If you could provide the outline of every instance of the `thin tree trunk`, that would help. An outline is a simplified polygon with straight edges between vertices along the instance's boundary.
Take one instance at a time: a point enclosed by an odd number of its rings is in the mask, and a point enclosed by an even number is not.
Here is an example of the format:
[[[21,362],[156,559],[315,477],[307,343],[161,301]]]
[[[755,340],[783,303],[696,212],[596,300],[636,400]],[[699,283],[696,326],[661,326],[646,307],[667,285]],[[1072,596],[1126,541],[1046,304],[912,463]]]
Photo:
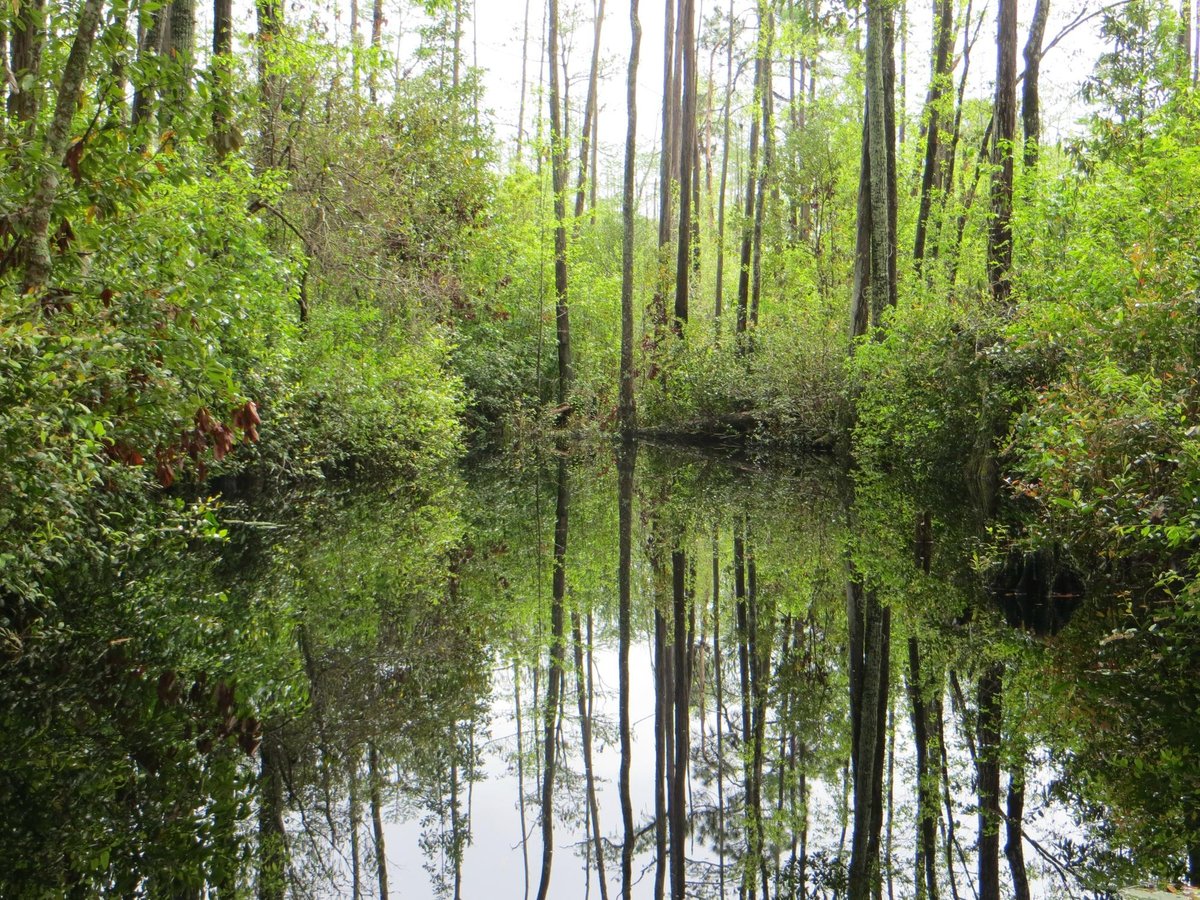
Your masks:
[[[752,117],[749,138],[748,169],[746,176],[746,188],[744,198],[744,217],[741,244],[738,286],[736,330],[739,335],[746,332],[750,319],[750,284],[752,263],[756,189],[758,173],[759,138],[760,118],[757,114]],[[761,94],[765,79],[764,64],[760,55],[755,62],[754,90],[756,98]]]
[[[654,897],[659,900],[664,896],[667,872],[667,798],[664,786],[667,779],[667,766],[668,750],[666,741],[668,728],[665,685],[667,674],[666,623],[656,598],[654,619],[655,695],[655,788],[654,792],[655,814],[655,868]],[[654,580],[656,584],[658,580],[656,572]],[[652,567],[656,567],[652,560]]]
[[[674,747],[675,753],[670,797],[671,873],[672,900],[684,900],[687,892],[686,875],[687,791],[686,791],[690,744],[689,725],[689,685],[690,681],[688,619],[688,607],[686,591],[686,558],[683,550],[672,551],[672,571],[674,679],[673,691],[674,703]]]
[[[272,729],[266,729],[260,752],[259,799],[259,867],[257,893],[259,900],[281,900],[285,896],[288,852],[284,822],[283,777],[283,750],[277,732]]]
[[[211,64],[213,87],[213,107],[212,111],[213,133],[213,144],[218,160],[222,160],[230,152],[236,149],[240,142],[232,123],[232,99],[233,89],[230,65],[232,58],[232,0],[214,0],[213,45],[213,58]]]
[[[727,39],[726,68],[726,88],[723,112],[722,158],[718,204],[718,212],[715,302],[714,315],[718,337],[723,306],[725,241],[725,217],[731,125],[731,100],[734,89],[733,76],[734,13],[733,0],[731,0],[728,13],[729,27]]]
[[[714,525],[712,560],[713,600],[713,680],[715,693],[717,793],[717,834],[719,897],[725,898],[725,819],[723,730],[724,714],[720,635],[720,568],[718,536]]]
[[[517,776],[519,817],[521,832],[521,842],[523,869],[524,898],[528,899],[529,889],[528,828],[526,822],[525,806],[524,745],[522,710],[520,696],[520,685],[521,679],[520,668],[517,660],[514,656],[513,665],[514,689],[514,700],[517,734]]]
[[[386,853],[382,816],[382,801],[377,747],[372,743],[369,747],[368,757],[371,811],[372,819],[377,881],[381,900],[387,900],[389,895]]]
[[[941,109],[947,86],[951,83],[952,71],[951,49],[954,33],[954,0],[936,0],[936,12],[934,70],[925,105],[927,122],[922,123],[922,132],[925,138],[924,161],[921,180],[919,205],[914,244],[914,266],[919,274],[924,263],[926,238],[935,184],[941,163],[939,148],[941,129]]]
[[[1049,0],[1037,0],[1028,36],[1023,53],[1025,68],[1022,89],[1022,110],[1024,149],[1024,164],[1027,169],[1035,168],[1038,162],[1041,129],[1040,124],[1039,78],[1042,47],[1049,9]]]
[[[103,7],[103,0],[86,0],[79,16],[77,29],[58,89],[54,111],[43,141],[44,167],[34,189],[23,223],[28,243],[28,252],[22,288],[24,294],[39,293],[47,287],[52,271],[52,261],[50,253],[49,228],[52,209],[58,194],[62,159],[66,150],[72,118],[78,106],[96,31]]]
[[[598,77],[601,43],[601,32],[604,14],[604,0],[599,0],[594,19],[593,48],[581,135],[579,162],[579,171],[575,201],[574,214],[577,221],[582,217],[585,204],[590,152],[593,148],[593,134],[598,101]],[[593,170],[591,177],[595,180],[596,174]]]
[[[349,770],[349,824],[351,843],[351,850],[352,900],[362,900],[360,834],[362,823],[361,798],[358,792],[360,759],[357,747],[350,755]]]
[[[682,36],[682,100],[678,166],[680,190],[679,217],[674,313],[672,329],[680,335],[688,319],[689,295],[689,271],[691,259],[693,184],[696,138],[696,49],[694,0],[680,0],[680,15],[679,30]]]
[[[10,51],[10,68],[13,78],[9,85],[7,104],[8,114],[25,125],[29,134],[38,111],[38,97],[37,82],[40,72],[42,52],[45,36],[45,0],[28,0],[13,6]]]
[[[1013,884],[1013,900],[1030,900],[1031,896],[1023,849],[1023,822],[1025,791],[1024,764],[1019,762],[1010,775],[1007,797],[1006,836],[1005,854],[1008,862]]]
[[[277,45],[283,29],[283,9],[282,0],[256,0],[259,87],[263,110],[264,122],[262,128],[262,168],[274,167],[277,162],[277,146],[278,115],[281,107],[283,82],[281,77],[276,71],[275,56],[279,51]]]
[[[640,54],[641,29],[638,13],[637,0],[630,0],[631,45],[627,78],[627,126],[623,180],[622,211],[623,230],[622,243],[621,320],[621,338],[619,392],[619,420],[623,437],[628,440],[632,437],[636,424],[636,410],[634,392],[633,329],[633,307],[635,240],[636,125],[637,121],[636,96],[637,73]]]
[[[762,288],[763,229],[767,194],[773,161],[774,144],[772,115],[773,111],[773,99],[772,56],[774,32],[774,14],[772,5],[765,0],[761,0],[759,8],[760,36],[759,40],[762,54],[762,75],[760,96],[762,125],[762,157],[757,186],[758,196],[755,204],[752,243],[752,280],[749,318],[751,326],[757,326],[758,322]]]
[[[623,837],[621,860],[621,886],[622,900],[632,900],[632,868],[636,837],[634,829],[630,783],[631,753],[630,686],[629,660],[632,608],[631,590],[632,574],[632,549],[633,491],[636,460],[636,445],[628,442],[618,453],[619,570],[618,575],[619,608],[618,613],[619,643],[619,736],[621,757],[618,783],[622,813]],[[631,17],[634,39],[631,53],[630,82],[634,83],[640,37],[640,27],[637,17],[637,0],[631,0]]]
[[[383,7],[383,0],[373,0],[372,11],[371,46],[374,52],[371,66],[368,73],[368,94],[371,103],[377,103],[377,79],[378,55],[382,46],[382,34],[384,18]]]
[[[576,680],[577,709],[579,713],[588,810],[596,859],[601,899],[607,900],[608,896],[598,802],[595,785],[592,746],[591,716],[588,707],[590,692],[586,690],[584,682],[584,661],[580,617],[577,611],[572,611],[572,618]]]
[[[567,170],[567,152],[563,120],[564,108],[557,62],[559,58],[559,27],[558,0],[549,0],[549,56],[550,88],[549,93],[551,136],[552,175],[556,227],[554,236],[555,260],[556,327],[558,366],[558,402],[561,408],[567,403],[573,377],[573,370],[570,337],[568,295],[566,208]]]
[[[525,118],[525,103],[527,88],[527,70],[530,0],[525,1],[521,65],[521,81],[516,152],[517,163],[521,163],[523,145]]]
[[[544,732],[543,745],[544,773],[542,781],[541,822],[543,845],[542,868],[537,896],[538,900],[545,900],[548,896],[554,848],[553,839],[553,790],[556,772],[556,740],[559,706],[564,675],[564,644],[566,580],[565,564],[568,533],[569,484],[566,460],[560,456],[556,481],[556,509],[554,539],[554,564],[552,584],[551,623],[551,642],[544,714]],[[552,7],[551,18],[555,17],[557,10]]]
[[[999,758],[1000,730],[1002,719],[1002,665],[992,662],[980,678],[978,688],[978,755],[976,760],[978,784],[979,826],[978,876],[979,886],[979,900],[1000,900],[999,868],[999,830],[1001,818],[999,806],[999,787],[1000,775]]]
[[[996,167],[991,187],[992,215],[988,238],[988,270],[989,284],[996,307],[1004,311],[1010,310],[1011,276],[1013,253],[1012,213],[1014,172],[1014,143],[1016,135],[1016,88],[1017,0],[999,0],[997,47],[998,54],[993,133],[993,163]]]

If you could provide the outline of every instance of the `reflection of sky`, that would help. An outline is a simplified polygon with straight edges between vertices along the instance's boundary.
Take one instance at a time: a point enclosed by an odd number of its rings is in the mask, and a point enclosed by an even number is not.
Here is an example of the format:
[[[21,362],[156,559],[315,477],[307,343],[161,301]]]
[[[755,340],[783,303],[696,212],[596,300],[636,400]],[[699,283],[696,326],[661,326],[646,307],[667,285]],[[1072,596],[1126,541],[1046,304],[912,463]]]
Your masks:
[[[479,781],[470,789],[472,839],[464,854],[462,896],[467,899],[525,900],[515,752],[516,738],[511,667],[496,663],[489,736],[479,737],[483,763]],[[619,768],[617,655],[614,636],[599,635],[595,661],[593,753],[602,831],[613,847],[606,847],[605,862],[610,897],[619,897],[621,820],[618,780]],[[560,773],[556,781],[555,849],[549,897],[576,900],[600,897],[593,859],[589,885],[584,873],[584,781],[572,671],[568,673],[562,730],[572,776],[566,789]],[[650,636],[636,636],[630,655],[632,740],[631,792],[636,830],[650,823],[654,809],[654,685]],[[896,897],[912,896],[911,874],[915,850],[915,757],[905,702],[896,698],[893,818],[883,835],[885,850],[890,832]],[[976,868],[973,768],[948,696],[946,718],[957,841],[963,856],[955,861],[960,895],[970,896]],[[392,807],[386,831],[390,883],[398,897],[436,897],[420,845],[420,812],[399,822]],[[526,672],[521,686],[522,728],[528,755],[525,771],[530,897],[536,896],[542,853],[533,740],[541,741],[540,720],[533,715],[531,683]],[[840,784],[811,780],[809,852],[836,855],[842,836]],[[1062,808],[1040,813],[1039,793],[1051,771],[1044,763],[1029,775],[1026,805],[1027,830],[1043,847],[1051,845],[1047,834],[1070,832],[1070,818]],[[1025,850],[1035,896],[1057,895],[1062,881],[1046,874],[1047,867],[1028,843]],[[652,852],[634,858],[635,897],[653,897],[654,872]],[[715,784],[708,788],[693,776],[690,797],[694,807],[715,803]],[[688,861],[717,862],[716,850],[693,839],[688,849]],[[736,670],[725,668],[727,716],[738,719],[729,688],[736,690]],[[689,871],[689,878],[707,878],[715,895],[716,868]],[[706,734],[713,735],[716,725],[711,698],[707,698]],[[737,896],[736,874],[726,873],[726,896]],[[726,805],[740,788],[729,779],[725,783]],[[939,837],[938,877],[945,882],[945,862]],[[693,747],[700,733],[694,708],[692,720]],[[464,813],[468,804],[465,784],[460,792]],[[764,808],[777,802],[767,789]],[[562,811],[569,806],[571,822],[563,822]],[[849,854],[850,828],[846,828],[845,849]],[[1001,859],[1002,880],[1008,878],[1007,866]],[[903,691],[903,682],[893,684],[892,691]],[[364,877],[373,882],[373,872],[364,869]],[[848,728],[848,722],[835,722],[833,727]],[[791,848],[782,848],[785,864]],[[723,659],[723,668],[736,662]]]

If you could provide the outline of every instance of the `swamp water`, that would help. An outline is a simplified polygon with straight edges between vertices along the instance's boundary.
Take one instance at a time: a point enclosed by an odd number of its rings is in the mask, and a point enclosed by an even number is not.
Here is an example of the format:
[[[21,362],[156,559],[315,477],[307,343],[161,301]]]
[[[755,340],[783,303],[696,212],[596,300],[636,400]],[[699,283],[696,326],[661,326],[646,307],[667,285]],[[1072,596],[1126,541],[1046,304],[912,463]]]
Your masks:
[[[1195,685],[1154,682],[1119,634],[1122,606],[1047,562],[1017,568],[987,557],[989,523],[973,503],[913,498],[882,481],[855,485],[824,459],[767,466],[645,447],[619,458],[611,451],[483,460],[418,497],[408,486],[332,484],[284,502],[231,502],[229,539],[125,572],[117,618],[91,619],[83,591],[71,630],[49,628],[42,653],[9,663],[3,690],[5,773],[0,779],[4,895],[307,896],[530,898],[585,898],[664,896],[682,888],[688,897],[848,897],[978,896],[980,876],[999,879],[1001,897],[1017,894],[1012,872],[1025,869],[1031,896],[1102,896],[1115,885],[1180,874],[1186,861],[1195,722],[1177,729],[1173,710]]]

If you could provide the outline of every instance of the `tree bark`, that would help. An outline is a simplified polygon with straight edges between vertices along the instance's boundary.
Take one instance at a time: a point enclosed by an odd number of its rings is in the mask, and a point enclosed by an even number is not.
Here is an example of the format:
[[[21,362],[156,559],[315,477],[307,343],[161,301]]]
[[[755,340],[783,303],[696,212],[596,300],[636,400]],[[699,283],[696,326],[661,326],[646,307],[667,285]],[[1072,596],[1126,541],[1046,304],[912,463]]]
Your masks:
[[[951,49],[954,33],[954,0],[936,0],[936,10],[934,70],[925,105],[927,121],[922,124],[922,132],[925,138],[924,159],[920,191],[920,197],[914,244],[914,267],[919,274],[924,262],[928,220],[931,212],[934,187],[937,180],[937,171],[941,164],[939,149],[941,126],[941,109],[947,86],[951,84],[952,70]]]
[[[633,332],[634,328],[633,305],[635,246],[635,229],[636,129],[637,121],[636,94],[637,72],[639,63],[641,34],[637,0],[630,0],[631,45],[627,78],[627,125],[623,180],[622,209],[623,232],[622,240],[621,325],[621,340],[619,386],[619,421],[622,434],[627,441],[631,438],[636,427],[636,410],[634,392]]]
[[[680,193],[677,245],[674,315],[672,325],[674,331],[680,335],[688,319],[689,295],[689,272],[691,261],[693,186],[696,138],[696,61],[695,0],[680,0],[680,14],[679,29],[682,36],[682,99],[678,166]]]
[[[759,99],[760,103],[762,146],[761,166],[758,174],[757,195],[754,211],[751,296],[749,318],[751,326],[757,326],[762,292],[762,279],[763,231],[767,194],[773,161],[774,148],[773,129],[773,99],[772,56],[774,32],[774,14],[772,5],[766,0],[760,0],[759,11],[760,33],[759,41],[762,58],[762,81]]]
[[[566,581],[565,564],[568,534],[569,485],[566,459],[560,456],[557,469],[551,616],[551,641],[544,715],[543,751],[544,771],[541,788],[541,826],[543,845],[542,867],[537,896],[538,900],[547,900],[554,852],[553,835],[553,791],[556,774],[556,738],[559,704],[564,677],[565,649],[564,645]],[[556,15],[555,4],[552,0],[551,18]]]
[[[1022,110],[1024,149],[1024,164],[1027,169],[1035,168],[1038,162],[1040,139],[1040,118],[1039,79],[1043,40],[1048,17],[1049,0],[1037,0],[1027,40],[1023,53],[1025,64],[1024,79],[1022,87]]]
[[[592,55],[582,128],[579,161],[579,171],[575,201],[574,214],[577,221],[582,217],[584,211],[588,176],[588,164],[590,151],[594,148],[592,142],[598,102],[598,77],[601,43],[601,32],[604,14],[604,0],[599,0],[594,20],[594,27]],[[594,182],[596,174],[593,170],[591,176]]]
[[[1012,257],[1012,213],[1014,173],[1014,143],[1016,135],[1016,88],[1017,0],[999,0],[997,39],[997,68],[993,136],[993,163],[996,168],[991,188],[992,212],[988,243],[988,270],[989,284],[995,305],[1005,312],[1010,311]]]
[[[63,72],[57,93],[54,111],[43,141],[44,164],[22,223],[28,242],[28,251],[21,293],[29,294],[44,291],[52,272],[49,235],[49,228],[53,205],[57,199],[60,182],[61,161],[66,150],[72,118],[78,106],[96,31],[103,7],[103,0],[86,0],[81,11],[75,36]]]
[[[687,793],[687,779],[690,743],[689,726],[689,690],[690,680],[688,618],[686,587],[686,558],[683,550],[677,549],[672,552],[671,564],[672,572],[674,678],[673,690],[674,728],[674,756],[673,775],[670,792],[671,882],[673,900],[684,900],[687,892],[686,875]]]
[[[372,742],[368,749],[368,772],[370,784],[370,798],[376,869],[376,875],[380,900],[387,900],[389,893],[385,842],[382,817],[382,792],[380,780],[378,750]]]
[[[17,84],[10,84],[7,104],[8,114],[31,130],[38,111],[38,83],[44,39],[45,17],[45,0],[30,0],[14,7],[10,48],[10,69]]]
[[[619,641],[619,736],[621,757],[618,784],[622,813],[623,835],[621,862],[621,893],[623,900],[632,900],[632,869],[636,838],[634,829],[630,781],[631,759],[631,741],[629,653],[631,640],[632,601],[631,596],[632,570],[632,547],[633,491],[637,452],[635,444],[627,443],[618,452],[618,503],[619,535],[618,588],[619,602],[618,619]],[[640,36],[640,26],[637,19],[637,0],[631,0],[631,19],[634,37],[630,71],[635,72]]]
[[[1031,896],[1030,888],[1023,850],[1023,821],[1025,788],[1024,765],[1020,762],[1015,769],[1011,772],[1007,796],[1006,839],[1005,854],[1008,861],[1013,884],[1013,900],[1030,900]]]
[[[608,896],[601,829],[593,763],[591,717],[588,708],[590,693],[584,687],[584,664],[580,618],[578,611],[572,611],[572,618],[576,680],[577,709],[579,714],[588,811],[592,830],[592,837],[596,858],[601,898],[607,900]]]
[[[731,102],[734,89],[733,72],[734,17],[733,0],[730,0],[728,15],[729,25],[726,52],[726,88],[723,113],[722,159],[718,203],[718,215],[716,261],[716,279],[714,316],[718,336],[723,307],[725,242],[725,218],[731,123]]]
[[[213,134],[213,144],[218,160],[222,160],[230,152],[236,149],[240,142],[232,123],[232,99],[233,90],[230,67],[232,59],[232,0],[214,0],[213,11],[213,57],[211,64],[213,87],[213,107],[212,112]]]
[[[564,106],[558,69],[559,49],[559,0],[549,0],[549,60],[550,82],[549,99],[550,109],[552,176],[554,196],[555,229],[554,240],[555,266],[556,330],[558,365],[558,402],[560,407],[566,405],[573,379],[573,371],[570,336],[568,290],[566,209],[567,171],[567,152],[563,120]]]
[[[999,787],[1000,775],[999,758],[1000,730],[1002,719],[1002,664],[992,662],[980,678],[978,688],[978,751],[977,760],[979,841],[978,870],[979,900],[1000,900],[999,868],[999,830],[1001,818],[999,806]]]

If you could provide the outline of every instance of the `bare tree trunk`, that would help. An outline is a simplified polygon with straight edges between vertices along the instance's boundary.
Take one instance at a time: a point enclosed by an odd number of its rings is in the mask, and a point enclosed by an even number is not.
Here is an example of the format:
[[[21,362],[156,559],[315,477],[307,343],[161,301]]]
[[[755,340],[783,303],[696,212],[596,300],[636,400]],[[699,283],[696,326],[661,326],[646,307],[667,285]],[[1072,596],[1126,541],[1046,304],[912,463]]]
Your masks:
[[[655,823],[655,868],[654,897],[659,900],[664,896],[667,871],[667,798],[664,786],[668,776],[667,772],[668,750],[666,742],[669,725],[666,700],[667,660],[665,620],[655,596],[656,604],[654,619],[655,695]],[[653,578],[657,584],[657,572]],[[652,568],[657,566],[652,559]]]
[[[27,130],[32,128],[38,109],[38,96],[37,83],[40,72],[45,26],[45,0],[29,0],[13,7],[10,66],[14,80],[9,85],[7,107],[9,115],[27,126]]]
[[[723,732],[724,714],[720,635],[720,568],[718,534],[714,525],[712,563],[713,607],[713,680],[715,693],[717,792],[717,833],[719,897],[725,898],[725,817]]]
[[[618,575],[619,608],[618,615],[619,641],[619,736],[621,757],[618,783],[622,813],[623,835],[621,862],[621,900],[632,900],[632,867],[636,838],[634,829],[630,783],[631,753],[630,686],[629,659],[632,609],[631,589],[632,575],[632,549],[633,491],[636,460],[636,445],[628,442],[618,453],[619,570]],[[640,39],[640,25],[637,18],[637,0],[631,0],[631,22],[633,30],[630,71],[630,93],[633,94]]]
[[[1023,850],[1023,822],[1025,787],[1024,768],[1023,763],[1018,763],[1017,767],[1011,772],[1007,797],[1006,838],[1005,854],[1008,861],[1013,884],[1013,900],[1030,900],[1031,895]]]
[[[728,15],[729,26],[727,38],[726,59],[726,88],[723,112],[722,160],[718,204],[718,212],[715,302],[714,314],[718,336],[723,308],[725,239],[725,218],[731,123],[731,100],[734,89],[733,76],[734,12],[731,0]]]
[[[692,187],[696,139],[696,45],[694,0],[680,0],[680,15],[679,30],[682,35],[682,101],[678,167],[680,191],[679,219],[674,312],[672,329],[680,335],[688,319],[689,291],[690,243],[692,239],[693,192]]]
[[[1031,170],[1037,165],[1040,140],[1040,119],[1039,78],[1042,47],[1049,9],[1049,0],[1037,0],[1032,21],[1023,54],[1025,62],[1024,79],[1022,89],[1022,110],[1024,149],[1024,165]]]
[[[763,228],[768,187],[772,168],[774,147],[772,114],[773,110],[773,99],[772,56],[774,32],[774,14],[772,5],[764,0],[760,0],[759,10],[760,34],[759,40],[762,54],[762,75],[760,97],[762,122],[761,126],[763,151],[757,186],[758,195],[754,210],[751,301],[749,318],[751,326],[757,326],[758,322],[762,287],[762,254]],[[765,31],[765,39],[761,36]]]
[[[349,826],[351,842],[351,894],[352,900],[362,900],[360,834],[362,823],[361,799],[358,792],[360,760],[358,747],[350,753],[349,768]]]
[[[978,858],[979,900],[1000,900],[999,870],[999,829],[1001,817],[999,806],[999,783],[1000,779],[999,758],[1000,730],[1002,719],[1002,664],[992,662],[980,678],[978,688],[978,755],[977,759],[979,822],[979,845]]]
[[[266,729],[260,751],[259,799],[259,869],[257,890],[258,900],[281,900],[285,895],[288,852],[284,822],[283,779],[283,751],[277,732],[272,729]]]
[[[368,772],[370,787],[370,798],[377,883],[381,900],[387,900],[389,894],[386,852],[382,816],[382,790],[377,747],[372,743],[368,746]]]
[[[524,743],[522,711],[520,693],[521,673],[517,659],[514,656],[513,665],[515,718],[517,731],[517,778],[519,819],[521,831],[521,842],[524,883],[523,897],[527,900],[529,892],[528,832],[525,809]]]
[[[214,0],[213,43],[213,58],[211,64],[213,87],[213,106],[212,113],[214,149],[219,161],[238,147],[241,141],[232,123],[232,89],[230,65],[232,58],[232,0]]]
[[[996,167],[991,190],[993,217],[989,228],[988,251],[988,277],[993,300],[998,308],[1006,311],[1010,309],[1012,255],[1012,214],[1014,171],[1014,143],[1016,135],[1016,84],[1017,0],[999,0],[997,47],[998,54],[993,133],[993,162]]]
[[[191,97],[191,83],[195,53],[195,34],[196,0],[172,0],[171,7],[168,53],[172,66],[171,76],[159,111],[160,125],[165,131],[179,118],[187,118]]]
[[[527,68],[529,25],[529,16],[530,0],[525,0],[524,21],[522,45],[521,80],[516,155],[518,164],[522,158],[525,118],[525,101],[527,89]]]
[[[32,194],[27,212],[22,218],[29,247],[21,293],[28,294],[44,291],[49,281],[52,269],[49,235],[50,218],[59,190],[60,163],[67,148],[71,122],[79,103],[89,58],[103,7],[103,0],[85,0],[79,18],[76,32],[57,92],[54,112],[43,140],[43,152],[46,162]]]
[[[384,18],[383,7],[383,0],[373,0],[372,13],[371,46],[377,55],[382,46],[382,34]],[[376,58],[373,62],[368,73],[368,93],[371,103],[377,102],[377,77],[378,59]]]
[[[554,848],[553,839],[553,790],[556,772],[556,738],[559,705],[564,675],[564,645],[566,581],[565,565],[568,531],[569,486],[567,465],[564,457],[559,457],[556,490],[556,510],[554,540],[554,565],[552,583],[551,626],[552,631],[545,705],[543,746],[544,772],[542,781],[541,822],[543,845],[542,867],[537,898],[543,900],[548,897]],[[551,18],[555,18],[557,12],[555,0],[551,0],[552,5]]]
[[[951,49],[954,33],[954,0],[936,0],[936,10],[934,70],[926,101],[927,122],[922,124],[922,132],[925,138],[924,161],[921,180],[919,205],[914,244],[914,263],[917,273],[921,271],[924,261],[927,230],[937,172],[941,164],[939,145],[941,129],[941,109],[947,87],[951,85],[952,70]]]
[[[736,330],[739,335],[745,333],[750,321],[750,284],[753,248],[753,224],[755,220],[755,203],[758,174],[759,139],[760,118],[756,113],[750,123],[748,166],[744,199],[744,219],[741,243],[740,262],[738,285]],[[760,95],[766,79],[764,61],[759,56],[755,63],[754,89],[756,98]]]
[[[554,237],[555,255],[556,328],[558,363],[558,402],[561,408],[567,403],[573,377],[569,322],[566,217],[567,151],[563,120],[564,107],[557,62],[559,58],[559,0],[549,0],[549,46],[551,147],[555,218],[556,224]]]
[[[633,329],[633,308],[635,233],[636,126],[637,121],[636,98],[636,86],[640,52],[641,28],[638,16],[637,0],[631,0],[630,17],[632,38],[627,77],[627,126],[623,180],[622,211],[623,226],[622,247],[621,334],[619,400],[619,418],[622,435],[627,440],[632,437],[636,422],[636,412],[634,392]]]
[[[604,0],[599,0],[594,19],[593,48],[581,135],[579,162],[579,171],[575,201],[574,214],[577,221],[582,217],[585,204],[588,173],[588,165],[590,152],[593,148],[592,140],[598,101],[598,77],[601,43],[601,32],[604,14]],[[593,170],[591,178],[595,180],[596,174]]]
[[[270,168],[277,164],[277,121],[282,99],[282,79],[275,70],[274,57],[278,50],[276,45],[282,34],[283,24],[283,11],[282,0],[255,0],[258,32],[257,39],[260,95],[262,102],[264,122],[262,128],[262,168]]]
[[[591,716],[588,707],[590,694],[584,686],[584,663],[580,619],[578,612],[573,610],[572,615],[576,677],[577,708],[579,713],[588,810],[592,831],[592,837],[596,858],[601,898],[607,900],[608,896],[598,802],[595,785],[592,746]]]

